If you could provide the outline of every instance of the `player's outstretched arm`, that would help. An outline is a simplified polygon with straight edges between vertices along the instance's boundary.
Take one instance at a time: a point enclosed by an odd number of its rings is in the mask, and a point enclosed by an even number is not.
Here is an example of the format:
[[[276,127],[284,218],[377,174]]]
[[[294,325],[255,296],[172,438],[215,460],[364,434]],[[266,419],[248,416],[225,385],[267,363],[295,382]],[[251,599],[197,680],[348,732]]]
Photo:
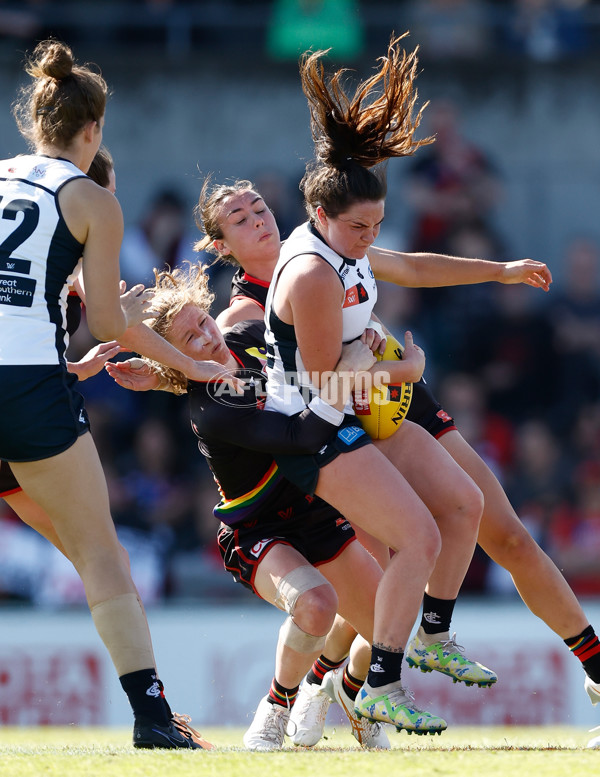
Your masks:
[[[507,262],[499,262],[482,259],[458,257],[440,254],[422,253],[405,253],[371,246],[368,253],[373,272],[377,280],[385,281],[408,287],[419,288],[477,284],[485,282],[524,283],[548,291],[553,276],[545,263],[529,259]]]

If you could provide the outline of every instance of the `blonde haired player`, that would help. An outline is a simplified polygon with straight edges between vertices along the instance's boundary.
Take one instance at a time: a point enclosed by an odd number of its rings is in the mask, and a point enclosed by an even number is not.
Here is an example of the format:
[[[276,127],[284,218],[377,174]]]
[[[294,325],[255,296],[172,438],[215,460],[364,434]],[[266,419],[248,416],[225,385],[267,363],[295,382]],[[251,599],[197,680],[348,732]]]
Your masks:
[[[408,418],[425,427],[474,478],[485,494],[484,511],[478,541],[491,557],[510,571],[525,602],[546,624],[564,639],[583,630],[593,630],[571,590],[552,562],[540,549],[512,509],[498,481],[457,430],[450,414],[443,409],[424,382],[415,383]],[[268,205],[250,181],[242,180],[219,184],[206,180],[196,210],[198,226],[205,235],[197,244],[199,250],[208,250],[237,268],[233,278],[230,305],[217,318],[222,329],[247,319],[263,319],[267,294],[280,251],[279,233]],[[484,282],[523,283],[548,291],[552,278],[547,265],[530,259],[502,262],[428,254],[407,254],[379,248],[372,244],[368,253],[376,278],[410,287],[472,284]],[[338,621],[323,654],[303,684],[292,714],[295,730],[291,740],[300,744],[315,744],[322,734],[330,696],[320,691],[324,673],[342,664],[354,636],[352,630]],[[436,646],[447,656],[453,651],[458,657],[463,658],[455,645],[438,642],[427,661],[435,666]],[[595,656],[585,658],[591,671]],[[461,666],[460,662],[447,661],[446,666]]]

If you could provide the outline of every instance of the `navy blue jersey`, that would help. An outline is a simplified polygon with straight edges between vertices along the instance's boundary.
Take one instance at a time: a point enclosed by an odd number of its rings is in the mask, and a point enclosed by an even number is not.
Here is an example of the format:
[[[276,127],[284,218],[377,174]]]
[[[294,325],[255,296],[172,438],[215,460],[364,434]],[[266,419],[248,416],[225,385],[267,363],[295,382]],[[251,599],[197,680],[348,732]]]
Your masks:
[[[41,156],[27,155],[0,161],[0,366],[45,365],[62,363],[68,339],[66,328],[68,281],[82,254],[83,246],[73,237],[64,220],[58,201],[58,193],[67,182],[85,175],[70,161]]]

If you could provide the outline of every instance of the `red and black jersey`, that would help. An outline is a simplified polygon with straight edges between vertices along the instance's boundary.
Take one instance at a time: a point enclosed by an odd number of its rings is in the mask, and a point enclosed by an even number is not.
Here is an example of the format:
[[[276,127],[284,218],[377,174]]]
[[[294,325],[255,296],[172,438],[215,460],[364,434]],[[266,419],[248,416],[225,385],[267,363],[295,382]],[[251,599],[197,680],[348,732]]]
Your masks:
[[[225,336],[227,345],[240,366],[239,375],[247,381],[243,395],[238,395],[226,384],[217,382],[203,383],[189,382],[188,387],[192,428],[199,440],[198,445],[214,476],[222,499],[214,510],[215,515],[228,526],[274,516],[291,508],[296,512],[308,509],[310,503],[305,494],[281,475],[273,456],[285,453],[316,453],[337,428],[307,409],[293,416],[261,410],[265,396],[263,367],[266,360],[264,341],[264,323],[260,321],[246,321],[236,324]]]
[[[241,298],[247,298],[253,300],[264,311],[270,282],[259,279],[252,276],[247,273],[240,267],[236,271],[232,279],[231,284],[230,303],[236,299]]]

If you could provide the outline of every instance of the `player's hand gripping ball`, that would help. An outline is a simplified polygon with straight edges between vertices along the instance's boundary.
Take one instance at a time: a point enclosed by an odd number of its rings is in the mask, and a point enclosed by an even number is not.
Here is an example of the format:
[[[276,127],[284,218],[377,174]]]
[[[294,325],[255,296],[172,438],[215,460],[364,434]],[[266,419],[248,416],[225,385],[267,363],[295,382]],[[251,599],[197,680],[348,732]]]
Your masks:
[[[407,414],[412,397],[412,383],[390,384],[385,384],[375,378],[371,387],[353,392],[353,401],[355,413],[362,426],[372,439],[384,439],[390,436],[399,428]],[[376,354],[378,361],[402,360],[403,347],[396,338],[388,334],[384,354]]]

